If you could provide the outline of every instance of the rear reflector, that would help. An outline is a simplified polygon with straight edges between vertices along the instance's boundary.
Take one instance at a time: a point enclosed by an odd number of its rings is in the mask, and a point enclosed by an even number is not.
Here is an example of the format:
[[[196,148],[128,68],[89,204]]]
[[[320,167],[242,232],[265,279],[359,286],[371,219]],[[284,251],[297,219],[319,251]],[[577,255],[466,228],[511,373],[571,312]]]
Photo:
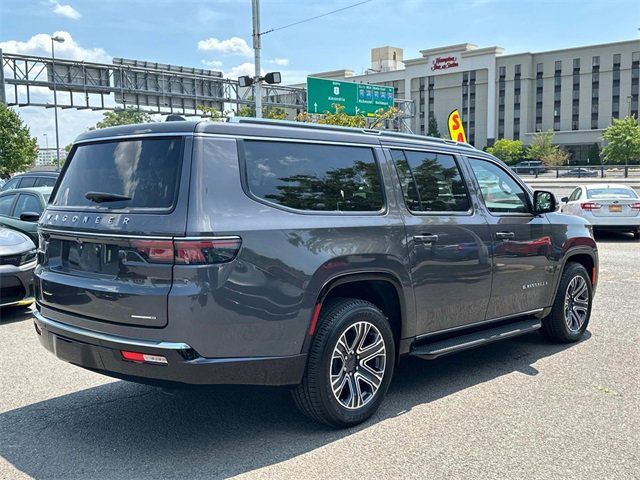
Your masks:
[[[597,210],[601,208],[601,205],[594,202],[584,202],[586,203],[581,203],[581,207],[583,210],[590,211]]]
[[[313,335],[315,331],[322,306],[322,303],[318,303],[315,307],[314,310],[309,330],[309,335],[313,336]]]
[[[241,245],[241,239],[237,237],[220,237],[222,238],[183,240],[132,240],[131,245],[145,262],[154,263],[190,265],[198,265],[224,263],[232,260],[236,257]]]
[[[159,364],[168,364],[167,360],[164,356],[158,355],[141,353],[139,352],[121,351],[122,358],[125,360],[130,361],[142,363]]]

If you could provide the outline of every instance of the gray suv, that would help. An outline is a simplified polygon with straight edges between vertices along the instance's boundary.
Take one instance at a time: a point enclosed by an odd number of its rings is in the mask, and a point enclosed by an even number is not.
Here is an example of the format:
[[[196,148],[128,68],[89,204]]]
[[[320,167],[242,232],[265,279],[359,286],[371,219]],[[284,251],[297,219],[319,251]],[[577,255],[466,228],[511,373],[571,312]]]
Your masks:
[[[37,305],[35,325],[41,344],[62,360],[114,377],[153,384],[250,384],[291,386],[296,404],[312,419],[338,427],[355,425],[370,417],[381,404],[400,358],[408,355],[429,359],[539,330],[552,341],[575,342],[581,338],[588,324],[597,277],[598,257],[590,226],[581,218],[559,214],[551,192],[533,192],[498,159],[470,146],[439,139],[386,132],[246,119],[227,123],[175,121],[91,131],[77,138],[40,222],[40,244],[35,285]]]

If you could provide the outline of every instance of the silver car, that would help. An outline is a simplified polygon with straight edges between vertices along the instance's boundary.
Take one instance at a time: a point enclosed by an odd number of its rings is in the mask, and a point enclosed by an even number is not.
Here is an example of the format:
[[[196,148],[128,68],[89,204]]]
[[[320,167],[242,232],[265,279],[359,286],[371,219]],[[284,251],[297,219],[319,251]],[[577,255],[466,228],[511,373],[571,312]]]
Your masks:
[[[33,274],[36,264],[37,254],[35,245],[26,235],[17,231],[5,228],[0,228],[0,307],[30,305],[33,301]]]
[[[596,229],[624,231],[633,233],[636,240],[640,238],[640,199],[636,191],[628,186],[616,184],[592,184],[578,186],[569,197],[562,197],[561,212],[580,216],[588,220]]]

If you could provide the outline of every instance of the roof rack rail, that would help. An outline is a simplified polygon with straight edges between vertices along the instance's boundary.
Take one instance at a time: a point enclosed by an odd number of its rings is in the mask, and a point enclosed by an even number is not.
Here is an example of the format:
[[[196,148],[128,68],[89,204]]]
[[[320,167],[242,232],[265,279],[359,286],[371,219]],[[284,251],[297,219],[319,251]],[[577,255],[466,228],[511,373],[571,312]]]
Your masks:
[[[290,126],[298,128],[305,128],[338,131],[349,133],[355,133],[401,138],[445,144],[454,145],[465,148],[476,150],[475,147],[469,144],[441,138],[386,130],[382,130],[367,128],[348,127],[313,123],[309,122],[300,122],[288,120],[282,120],[266,119],[251,117],[231,117],[228,121],[232,123],[265,124],[273,125]]]

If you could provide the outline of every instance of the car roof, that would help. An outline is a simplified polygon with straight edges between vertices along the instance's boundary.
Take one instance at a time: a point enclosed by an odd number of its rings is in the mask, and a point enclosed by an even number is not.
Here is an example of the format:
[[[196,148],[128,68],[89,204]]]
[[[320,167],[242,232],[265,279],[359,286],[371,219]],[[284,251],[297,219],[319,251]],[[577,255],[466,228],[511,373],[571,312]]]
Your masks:
[[[593,184],[583,185],[581,186],[588,190],[597,189],[622,188],[624,189],[633,190],[632,188],[626,185],[620,184],[612,184],[602,183],[600,184]]]
[[[35,187],[21,188],[9,190],[0,193],[0,195],[6,195],[12,193],[33,193],[41,195],[50,195],[54,187],[48,186],[44,186],[42,187]]]
[[[27,172],[16,175],[13,178],[29,176],[52,177],[57,177],[59,174],[59,172],[45,171],[29,171],[31,172]]]
[[[236,117],[231,121],[171,121],[121,126],[95,130],[83,133],[76,139],[76,143],[80,142],[137,135],[154,134],[212,134],[254,137],[266,137],[288,139],[300,139],[314,141],[330,141],[369,145],[387,144],[391,146],[400,144],[410,146],[438,146],[457,150],[461,153],[472,153],[476,155],[488,155],[468,144],[456,142],[451,140],[404,133],[363,128],[356,128],[287,121]]]

